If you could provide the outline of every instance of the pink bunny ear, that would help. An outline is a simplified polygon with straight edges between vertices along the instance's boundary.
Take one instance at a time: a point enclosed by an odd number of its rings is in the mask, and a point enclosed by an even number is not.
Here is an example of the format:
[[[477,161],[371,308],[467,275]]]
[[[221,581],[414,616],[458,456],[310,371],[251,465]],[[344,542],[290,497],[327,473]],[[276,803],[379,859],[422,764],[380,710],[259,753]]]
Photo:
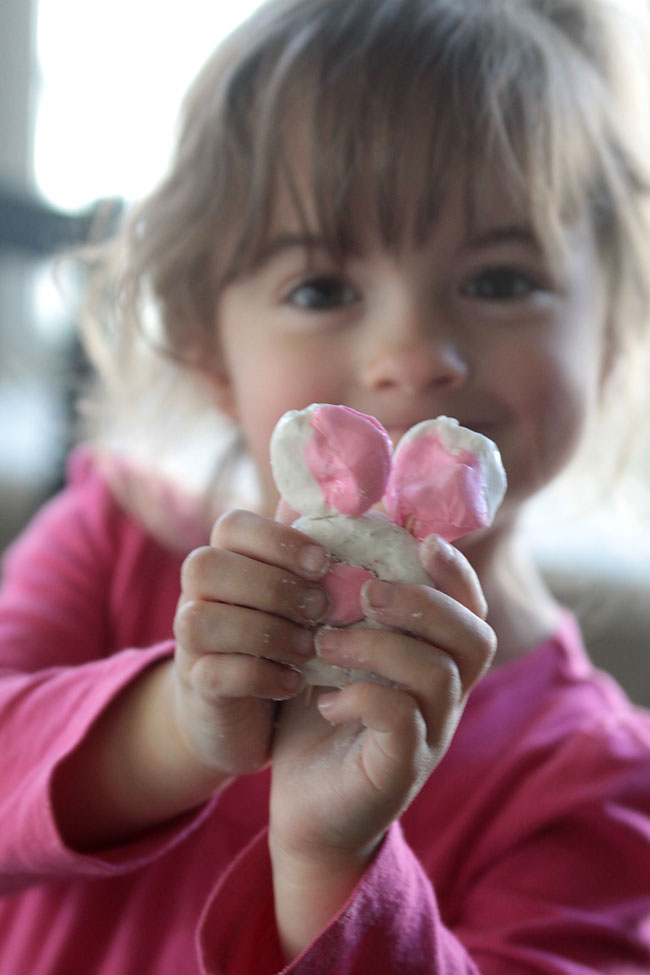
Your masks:
[[[324,404],[317,409],[311,418],[313,433],[305,447],[305,459],[310,473],[318,483],[328,507],[342,514],[357,517],[381,499],[387,484],[392,458],[392,444],[386,430],[375,418],[358,412],[347,407]]]
[[[485,437],[459,426],[456,421],[442,417],[418,425],[406,434],[398,446],[384,500],[390,518],[420,539],[434,532],[449,542],[489,525],[505,491],[505,475],[495,445]]]

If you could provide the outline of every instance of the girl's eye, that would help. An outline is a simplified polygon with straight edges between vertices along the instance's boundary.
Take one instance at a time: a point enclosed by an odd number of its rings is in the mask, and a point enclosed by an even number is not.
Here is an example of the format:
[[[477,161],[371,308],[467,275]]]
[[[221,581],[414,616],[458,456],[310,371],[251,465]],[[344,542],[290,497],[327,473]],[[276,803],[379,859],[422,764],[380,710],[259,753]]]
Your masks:
[[[473,276],[462,285],[461,293],[466,297],[491,301],[511,301],[525,298],[540,290],[540,284],[527,273],[513,268],[503,267],[487,268]]]
[[[298,308],[313,311],[330,311],[339,309],[355,303],[359,300],[359,296],[355,289],[340,275],[325,274],[312,277],[303,281],[289,292],[287,299],[288,303]]]

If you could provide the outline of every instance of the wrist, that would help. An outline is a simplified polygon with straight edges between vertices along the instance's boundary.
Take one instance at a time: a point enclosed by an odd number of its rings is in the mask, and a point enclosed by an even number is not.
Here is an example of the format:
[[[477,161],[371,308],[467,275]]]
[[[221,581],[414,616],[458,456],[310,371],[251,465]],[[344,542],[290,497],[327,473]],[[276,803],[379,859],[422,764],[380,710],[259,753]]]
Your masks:
[[[360,877],[373,858],[383,839],[383,835],[360,849],[337,849],[323,848],[311,851],[299,851],[289,848],[274,838],[272,831],[269,838],[269,847],[273,872],[295,886],[307,887],[321,885],[325,876],[342,880],[348,877]]]
[[[299,853],[288,850],[270,836],[269,840],[277,927],[280,941],[287,963],[298,956],[343,909],[355,890],[382,842],[383,836],[359,851],[323,850],[312,853]]]

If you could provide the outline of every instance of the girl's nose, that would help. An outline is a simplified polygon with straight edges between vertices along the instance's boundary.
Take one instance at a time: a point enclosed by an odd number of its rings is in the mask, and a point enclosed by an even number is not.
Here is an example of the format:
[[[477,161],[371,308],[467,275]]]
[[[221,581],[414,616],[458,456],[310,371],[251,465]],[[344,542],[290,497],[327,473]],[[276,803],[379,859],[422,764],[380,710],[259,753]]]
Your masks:
[[[375,391],[400,391],[408,393],[417,393],[426,391],[451,392],[463,385],[468,375],[468,364],[457,341],[450,335],[425,320],[406,323],[396,320],[387,323],[383,331],[375,331],[375,340],[366,359],[363,378],[366,385]]]

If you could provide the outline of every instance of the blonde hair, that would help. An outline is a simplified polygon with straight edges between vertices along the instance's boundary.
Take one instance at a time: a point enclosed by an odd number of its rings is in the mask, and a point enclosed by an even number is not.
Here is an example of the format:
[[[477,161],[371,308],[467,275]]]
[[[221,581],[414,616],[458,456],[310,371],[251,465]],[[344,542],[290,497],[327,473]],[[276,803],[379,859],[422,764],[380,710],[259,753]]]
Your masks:
[[[215,320],[218,298],[226,285],[256,265],[270,233],[278,184],[287,187],[299,218],[306,220],[305,178],[320,233],[334,254],[342,257],[358,246],[362,229],[371,227],[389,249],[426,239],[453,172],[465,173],[469,219],[478,175],[486,166],[498,174],[527,207],[533,224],[549,253],[561,253],[567,223],[586,215],[596,232],[611,298],[612,344],[623,350],[646,334],[650,296],[650,238],[645,147],[640,142],[648,106],[642,89],[635,100],[630,94],[646,68],[632,50],[639,37],[638,22],[621,3],[603,0],[270,0],[228,37],[201,71],[184,102],[175,157],[162,184],[130,213],[117,240],[97,257],[95,283],[84,335],[100,380],[91,398],[94,435],[104,441],[119,429],[123,440],[138,434],[159,460],[187,440],[188,425],[203,417],[202,435],[216,444],[221,429],[217,404],[211,402],[209,375],[219,358]],[[197,477],[197,491],[208,490],[209,470]],[[296,172],[291,161],[298,155],[304,170]]]

